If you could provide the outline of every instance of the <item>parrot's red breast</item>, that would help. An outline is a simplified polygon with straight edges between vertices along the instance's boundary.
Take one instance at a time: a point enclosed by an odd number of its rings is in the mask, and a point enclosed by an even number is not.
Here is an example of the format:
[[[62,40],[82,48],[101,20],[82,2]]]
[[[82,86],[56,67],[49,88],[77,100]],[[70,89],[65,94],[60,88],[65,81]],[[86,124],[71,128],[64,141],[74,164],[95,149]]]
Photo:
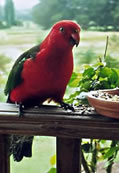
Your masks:
[[[74,45],[78,45],[80,38],[79,34],[80,32],[80,26],[77,24],[71,21],[66,20],[68,21],[61,21],[55,24],[48,35],[39,47],[39,49],[36,54],[34,58],[30,57],[24,60],[23,66],[21,72],[21,83],[16,86],[11,90],[9,94],[11,102],[23,103],[28,101],[29,100],[38,100],[39,103],[43,103],[45,100],[49,99],[59,103],[63,100],[63,98],[68,82],[69,81],[72,74],[73,68],[73,60],[72,49]]]

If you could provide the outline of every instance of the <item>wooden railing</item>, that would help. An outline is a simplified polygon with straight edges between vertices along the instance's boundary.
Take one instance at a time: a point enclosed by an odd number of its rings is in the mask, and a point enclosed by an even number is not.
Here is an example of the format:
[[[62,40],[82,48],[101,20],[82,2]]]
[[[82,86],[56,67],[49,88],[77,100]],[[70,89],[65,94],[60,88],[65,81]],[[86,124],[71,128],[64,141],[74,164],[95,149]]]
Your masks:
[[[7,135],[10,134],[38,135],[41,136],[52,136],[56,137],[57,159],[57,173],[81,173],[81,158],[80,160],[81,152],[81,143],[80,145],[81,138],[104,139],[119,140],[119,120],[108,118],[102,116],[97,114],[93,111],[89,113],[85,112],[82,114],[80,108],[75,112],[68,112],[61,109],[55,106],[43,106],[39,108],[25,109],[23,113],[23,117],[21,118],[18,117],[18,109],[15,104],[0,103],[0,173],[10,173],[10,165],[9,158],[7,150]]]

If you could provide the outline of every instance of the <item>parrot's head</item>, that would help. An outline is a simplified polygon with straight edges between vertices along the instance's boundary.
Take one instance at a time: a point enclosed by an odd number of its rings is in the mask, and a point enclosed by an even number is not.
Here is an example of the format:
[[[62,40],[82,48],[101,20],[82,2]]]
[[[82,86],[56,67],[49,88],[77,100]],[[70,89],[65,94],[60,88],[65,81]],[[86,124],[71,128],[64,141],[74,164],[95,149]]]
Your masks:
[[[51,44],[60,49],[64,48],[62,49],[71,48],[71,50],[74,46],[74,45],[78,46],[80,39],[80,26],[74,22],[70,20],[63,20],[58,22],[52,27],[51,31],[48,36],[48,39],[50,43]]]

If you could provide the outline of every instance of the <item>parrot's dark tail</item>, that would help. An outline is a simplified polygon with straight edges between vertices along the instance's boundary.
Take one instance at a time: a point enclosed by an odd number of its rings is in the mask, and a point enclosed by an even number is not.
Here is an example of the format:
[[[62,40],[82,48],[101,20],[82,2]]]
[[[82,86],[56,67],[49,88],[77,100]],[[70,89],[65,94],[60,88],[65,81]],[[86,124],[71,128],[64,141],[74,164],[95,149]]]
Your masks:
[[[31,157],[32,155],[32,150],[33,136],[29,136],[15,135],[11,135],[10,138],[10,150],[9,148],[10,155],[13,154],[13,156],[14,160],[18,162],[22,160],[24,156],[27,157]]]
[[[18,162],[22,160],[24,156],[25,157],[32,157],[32,148],[33,138],[35,137],[31,136],[15,135],[9,135],[8,137],[9,143],[9,147],[8,149],[9,155],[13,155],[14,160]],[[12,103],[9,96],[8,97],[6,102],[8,103]]]

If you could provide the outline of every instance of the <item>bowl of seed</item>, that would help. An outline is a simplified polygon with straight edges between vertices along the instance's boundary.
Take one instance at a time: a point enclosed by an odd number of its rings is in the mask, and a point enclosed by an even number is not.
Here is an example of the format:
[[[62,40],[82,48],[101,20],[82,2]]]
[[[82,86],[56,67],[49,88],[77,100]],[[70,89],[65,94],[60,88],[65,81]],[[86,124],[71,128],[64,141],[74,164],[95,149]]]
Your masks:
[[[96,112],[102,115],[113,118],[118,118],[119,120],[119,88],[117,88],[115,89],[100,90],[94,91],[89,92],[89,94],[87,96],[88,101],[91,106],[95,108]]]

